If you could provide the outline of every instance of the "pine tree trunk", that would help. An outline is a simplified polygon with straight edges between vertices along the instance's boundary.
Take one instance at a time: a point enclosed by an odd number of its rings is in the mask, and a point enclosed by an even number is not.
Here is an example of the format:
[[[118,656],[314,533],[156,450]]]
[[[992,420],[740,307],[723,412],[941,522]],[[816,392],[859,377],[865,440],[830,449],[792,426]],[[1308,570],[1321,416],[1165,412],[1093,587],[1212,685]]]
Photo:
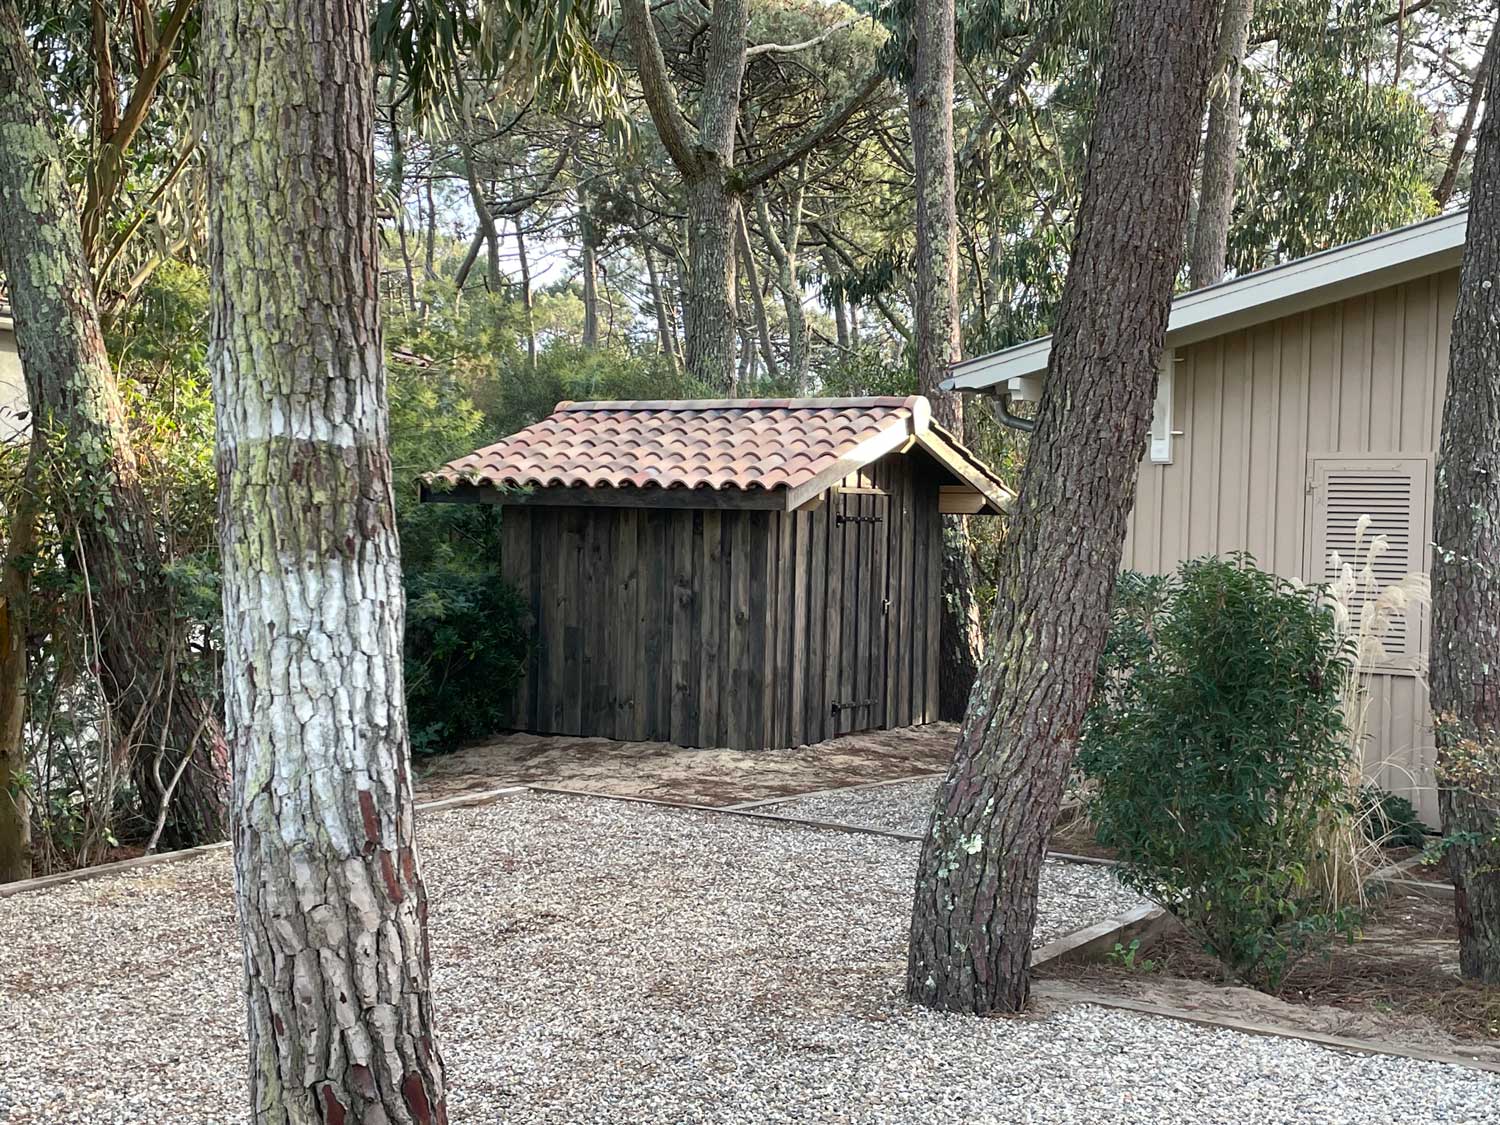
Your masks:
[[[751,295],[760,352],[768,374],[773,378],[780,378],[779,362],[774,352],[765,301],[757,266],[749,239],[748,225],[742,212],[737,228],[737,239],[744,268],[744,278]],[[748,357],[742,356],[742,361]]]
[[[805,186],[806,160],[798,165],[798,178],[787,204],[787,220],[784,232],[778,233],[764,191],[756,192],[757,213],[766,244],[776,265],[774,281],[782,301],[787,324],[788,374],[797,395],[806,395],[809,362],[808,331],[797,274]],[[764,308],[757,293],[758,313],[764,321]],[[745,253],[749,261],[749,237],[745,234]]]
[[[582,297],[584,315],[582,345],[588,349],[596,349],[599,343],[597,233],[586,196],[580,194],[579,219],[581,247]]]
[[[1117,0],[1083,189],[1078,228],[1035,431],[1001,560],[991,644],[923,845],[914,906],[907,987],[911,1000],[935,1008],[974,1013],[1021,1010],[1027,999],[1039,872],[1108,626],[1109,609],[1149,425],[1174,278],[1177,271],[1217,23],[1217,0]]]
[[[668,370],[673,376],[677,373],[677,360],[673,335],[671,329],[669,309],[653,255],[649,245],[643,245],[643,255],[648,273],[648,278],[657,327],[659,348],[665,359]]]
[[[711,387],[726,392],[735,380],[736,341],[738,326],[736,303],[733,298],[735,278],[733,232],[738,212],[738,201],[729,193],[724,168],[712,159],[705,159],[706,170],[686,182],[689,228],[689,252],[684,299],[685,360],[689,373]]]
[[[831,301],[835,322],[837,344],[841,351],[848,351],[852,345],[847,303],[841,293]],[[836,257],[830,249],[825,248],[822,254],[822,259],[825,278],[832,280],[840,276],[839,264]]]
[[[1228,239],[1236,193],[1236,174],[1241,138],[1241,100],[1244,64],[1255,0],[1225,0],[1219,41],[1217,87],[1211,100],[1202,163],[1203,171],[1190,260],[1190,281],[1193,289],[1219,283],[1227,270]]]
[[[446,1120],[443,1067],[433,1036],[426,898],[414,842],[402,669],[403,590],[394,513],[380,325],[369,6],[360,0],[210,0],[201,41],[209,84],[210,242],[213,267],[211,357],[218,428],[227,733],[234,750],[234,855],[246,977],[252,1118],[259,1125],[440,1123]]]
[[[45,124],[52,115],[16,10],[11,0],[0,0],[0,215],[0,259],[6,267],[33,422],[48,444],[45,459],[58,526],[64,529],[70,561],[87,585],[98,676],[119,756],[128,767],[144,814],[159,817],[169,788],[162,841],[174,848],[223,839],[228,758],[212,704],[183,673],[192,659],[163,569],[160,546],[127,428],[118,386],[105,348],[77,216],[57,144]]]
[[[516,241],[521,281],[521,293],[528,361],[528,369],[535,372],[537,364],[537,338],[531,277],[522,217],[518,214],[514,219]]]
[[[434,282],[438,277],[435,266],[437,219],[433,190],[432,174],[430,168],[424,180],[424,191],[426,203],[426,222],[424,236],[424,277],[427,282]]]
[[[1500,725],[1500,575],[1494,562],[1500,558],[1500,292],[1493,283],[1500,274],[1500,116],[1488,111],[1478,133],[1466,244],[1453,327],[1447,388],[1437,465],[1434,514],[1433,621],[1429,682],[1438,746],[1439,805],[1444,833],[1470,840],[1450,849],[1463,976],[1492,985],[1500,985]],[[1500,96],[1500,68],[1490,69],[1485,100],[1493,107]]]
[[[953,0],[916,4],[913,21],[913,64],[908,93],[916,192],[915,347],[919,390],[933,402],[933,420],[963,440],[962,402],[958,394],[938,389],[951,364],[961,356],[953,113],[955,54]],[[984,648],[975,589],[976,579],[965,517],[944,517],[940,638],[939,716],[947,720],[963,718]]]
[[[500,294],[504,288],[500,265],[499,233],[496,223],[477,175],[472,150],[465,146],[463,154],[463,167],[472,205],[475,211],[477,227],[476,240],[482,239],[486,257],[486,288],[493,294]],[[475,249],[471,251],[459,273],[458,288],[462,289],[475,256]]]

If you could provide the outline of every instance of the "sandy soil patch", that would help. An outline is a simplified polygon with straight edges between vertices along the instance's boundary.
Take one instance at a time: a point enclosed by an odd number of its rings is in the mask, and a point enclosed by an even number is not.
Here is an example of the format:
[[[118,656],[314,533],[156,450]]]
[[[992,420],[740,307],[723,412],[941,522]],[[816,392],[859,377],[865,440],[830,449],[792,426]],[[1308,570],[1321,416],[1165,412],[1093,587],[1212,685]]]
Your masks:
[[[949,762],[958,733],[955,724],[939,723],[919,727],[867,732],[792,749],[750,752],[717,749],[690,749],[659,742],[618,742],[606,739],[516,734],[417,762],[415,786],[418,800],[439,799],[512,784],[553,785],[599,794],[643,797],[717,806],[942,771]]]

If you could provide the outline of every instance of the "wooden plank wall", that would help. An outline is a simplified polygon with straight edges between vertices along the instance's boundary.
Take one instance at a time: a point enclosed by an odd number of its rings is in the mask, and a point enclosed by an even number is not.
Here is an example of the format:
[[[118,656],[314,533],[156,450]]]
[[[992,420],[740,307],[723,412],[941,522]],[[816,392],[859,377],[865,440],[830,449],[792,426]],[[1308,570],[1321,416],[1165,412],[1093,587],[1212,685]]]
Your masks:
[[[535,732],[749,749],[802,745],[863,729],[904,726],[936,719],[940,558],[937,474],[922,455],[892,456],[850,479],[814,510],[797,512],[517,506],[504,510],[502,571],[529,604],[535,642],[516,702],[512,726]]]

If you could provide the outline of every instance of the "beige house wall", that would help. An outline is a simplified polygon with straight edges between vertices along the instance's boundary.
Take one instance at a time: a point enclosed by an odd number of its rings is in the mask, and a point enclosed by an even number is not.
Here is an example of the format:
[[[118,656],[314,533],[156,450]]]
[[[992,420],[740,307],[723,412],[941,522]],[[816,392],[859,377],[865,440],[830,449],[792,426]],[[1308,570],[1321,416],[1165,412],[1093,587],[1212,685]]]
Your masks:
[[[1412,559],[1430,570],[1431,464],[1437,443],[1458,274],[1451,270],[1178,349],[1172,375],[1172,463],[1144,462],[1124,560],[1127,567],[1160,574],[1186,558],[1243,550],[1285,577],[1321,579],[1323,562],[1314,554],[1314,464],[1329,458],[1397,457],[1413,473],[1414,489],[1424,494],[1413,531]],[[1426,622],[1420,624],[1405,658],[1384,663],[1375,678],[1367,758],[1383,787],[1410,796],[1429,823],[1437,823],[1425,689]]]
[[[4,441],[25,430],[25,425],[17,417],[17,413],[27,410],[27,400],[14,331],[9,326],[9,321],[0,321],[0,441]]]

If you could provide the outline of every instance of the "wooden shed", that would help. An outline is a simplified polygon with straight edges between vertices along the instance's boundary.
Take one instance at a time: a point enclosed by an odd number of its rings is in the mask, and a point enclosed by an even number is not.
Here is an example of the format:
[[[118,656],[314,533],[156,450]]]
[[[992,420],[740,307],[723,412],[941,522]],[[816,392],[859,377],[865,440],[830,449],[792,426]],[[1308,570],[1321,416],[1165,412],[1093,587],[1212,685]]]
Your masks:
[[[999,513],[1012,497],[1002,481],[933,421],[925,398],[881,398],[563,403],[543,421],[423,478],[425,500],[503,504],[502,571],[528,603],[535,645],[514,706],[513,728],[534,732],[746,749],[790,747],[856,731],[924,723],[937,717],[941,513]]]

